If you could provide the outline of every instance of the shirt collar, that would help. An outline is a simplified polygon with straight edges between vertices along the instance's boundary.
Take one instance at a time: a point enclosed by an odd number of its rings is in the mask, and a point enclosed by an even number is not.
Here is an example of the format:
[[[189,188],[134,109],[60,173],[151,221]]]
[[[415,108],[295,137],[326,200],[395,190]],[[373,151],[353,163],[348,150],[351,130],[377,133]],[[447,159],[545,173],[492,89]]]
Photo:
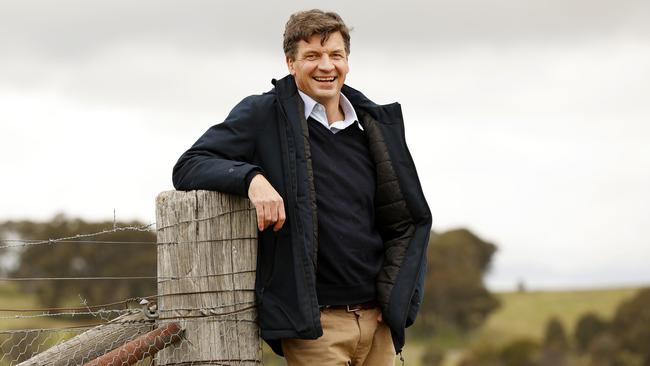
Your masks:
[[[358,122],[358,117],[351,103],[344,94],[340,93],[339,104],[344,112],[344,120],[334,122],[330,125],[327,118],[324,106],[322,105],[306,94],[299,90],[297,91],[304,103],[304,109],[305,119],[308,119],[310,116],[334,133],[338,132],[355,123],[355,121],[359,129],[363,131],[363,127]]]

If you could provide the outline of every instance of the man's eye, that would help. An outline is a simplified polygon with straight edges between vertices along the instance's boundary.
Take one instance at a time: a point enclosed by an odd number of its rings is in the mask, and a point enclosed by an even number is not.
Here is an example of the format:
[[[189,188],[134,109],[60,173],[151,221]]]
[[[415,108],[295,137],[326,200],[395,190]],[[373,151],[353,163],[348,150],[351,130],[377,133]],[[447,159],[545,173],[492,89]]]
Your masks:
[[[343,55],[339,54],[335,54],[331,56],[333,58],[331,59],[339,60],[343,59]]]
[[[316,60],[317,58],[317,56],[312,54],[313,55],[309,55],[305,56],[305,59],[311,61]]]

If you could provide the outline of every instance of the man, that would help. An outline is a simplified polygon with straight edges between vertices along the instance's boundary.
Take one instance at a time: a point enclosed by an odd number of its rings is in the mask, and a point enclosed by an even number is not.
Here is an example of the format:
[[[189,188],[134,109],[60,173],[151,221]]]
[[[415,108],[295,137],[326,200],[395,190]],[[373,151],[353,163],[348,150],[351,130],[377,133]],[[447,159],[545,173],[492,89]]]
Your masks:
[[[255,288],[261,334],[275,352],[286,357],[289,365],[391,365],[404,344],[404,328],[413,323],[422,298],[422,290],[431,217],[406,143],[400,106],[396,103],[384,106],[375,104],[358,91],[344,84],[349,68],[350,39],[348,27],[336,13],[313,10],[293,14],[285,26],[284,51],[290,75],[273,82],[274,88],[265,94],[246,97],[234,108],[224,122],[210,128],[177,162],[173,175],[175,188],[182,190],[204,189],[220,191],[249,197],[256,209],[259,233],[258,268]]]

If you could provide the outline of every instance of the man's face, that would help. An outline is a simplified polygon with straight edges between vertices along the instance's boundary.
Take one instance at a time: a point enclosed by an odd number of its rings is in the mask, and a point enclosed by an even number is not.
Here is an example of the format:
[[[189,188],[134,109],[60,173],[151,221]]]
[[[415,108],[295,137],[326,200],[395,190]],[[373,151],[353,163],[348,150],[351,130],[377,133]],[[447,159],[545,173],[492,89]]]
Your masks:
[[[330,102],[338,102],[339,94],[349,70],[347,55],[344,40],[339,31],[331,34],[325,43],[321,45],[321,37],[317,34],[312,36],[307,43],[302,39],[299,41],[295,59],[287,58],[287,63],[290,73],[295,77],[297,88],[321,104],[326,105]]]

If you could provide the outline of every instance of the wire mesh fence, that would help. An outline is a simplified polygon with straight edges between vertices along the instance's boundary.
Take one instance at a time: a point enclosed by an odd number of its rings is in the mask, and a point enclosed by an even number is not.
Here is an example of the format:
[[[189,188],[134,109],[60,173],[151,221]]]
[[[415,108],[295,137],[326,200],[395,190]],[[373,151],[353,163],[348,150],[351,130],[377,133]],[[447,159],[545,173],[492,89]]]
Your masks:
[[[21,272],[0,271],[0,366],[67,365],[261,365],[261,349],[254,297],[256,229],[254,212],[247,201],[211,192],[168,192],[161,205],[171,214],[158,217],[157,240],[118,240],[104,235],[128,232],[153,232],[153,224],[145,226],[118,226],[114,220],[112,228],[88,234],[67,235],[54,239],[9,239],[0,237],[0,254],[32,253],[36,250],[53,252],[55,248],[67,246],[67,255],[80,253],[85,246],[102,246],[100,250],[82,252],[86,254],[105,253],[104,246],[155,246],[158,254],[158,273],[132,275],[116,272],[83,272],[79,276],[72,270],[61,276],[45,275],[34,267]],[[11,296],[21,291],[34,292],[43,289],[65,289],[68,304],[72,288],[88,289],[89,283],[103,283],[102,291],[127,281],[155,281],[159,294],[91,305],[79,292],[80,306],[55,306],[31,307],[5,300],[4,294]],[[204,217],[185,216],[186,211],[192,214],[207,213]],[[188,204],[197,206],[197,201],[201,208],[186,209]],[[128,255],[113,260],[129,260]],[[180,206],[183,215],[175,211]],[[151,251],[144,253],[151,259]]]
[[[84,308],[34,309],[0,309],[0,313],[14,313],[0,317],[5,329],[0,330],[0,365],[72,365],[83,364],[140,335],[149,332],[155,327],[154,320],[147,318],[143,309],[109,309],[103,308],[92,310],[98,306],[89,306]],[[13,323],[21,323],[27,320],[34,326],[41,324],[53,324],[52,328],[36,327],[28,329],[17,328]]]
[[[36,276],[24,277],[9,276],[8,271],[4,270],[5,275],[0,277],[0,285],[3,290],[0,304],[0,365],[82,365],[154,329],[155,325],[154,319],[145,318],[143,310],[138,305],[135,298],[130,298],[108,304],[90,305],[79,294],[81,306],[55,307],[26,307],[23,301],[30,296],[21,292],[33,292],[55,281],[64,281],[68,284],[99,280],[110,280],[99,276],[73,277]],[[50,256],[54,248],[63,245],[109,244],[118,245],[133,245],[130,241],[106,240],[96,240],[103,235],[114,233],[132,231],[138,232],[151,231],[153,224],[139,227],[130,226],[118,227],[115,222],[112,228],[96,232],[52,239],[0,239],[0,255],[24,254],[28,250],[38,250],[42,256]],[[137,244],[155,245],[155,240]],[[39,269],[32,266],[31,273],[39,273]],[[29,283],[36,283],[41,286],[23,286]],[[19,287],[11,286],[17,283],[24,285]],[[146,279],[153,280],[156,276],[151,276]],[[4,307],[8,303],[14,307]],[[145,276],[137,276],[140,280]],[[135,279],[129,276],[127,280]]]
[[[32,318],[42,318],[54,316],[77,317],[91,314],[100,317],[99,322],[93,317],[79,321],[88,324],[53,328],[25,329],[0,329],[0,366],[16,365],[23,366],[50,365],[55,366],[74,365],[257,365],[261,363],[259,355],[250,358],[238,347],[228,347],[228,343],[244,335],[256,337],[257,331],[254,303],[242,303],[193,309],[189,308],[170,309],[164,312],[158,311],[156,303],[144,301],[143,308],[122,310],[28,315]],[[214,347],[222,347],[221,358],[196,359],[196,355],[209,354],[202,351]],[[154,361],[160,351],[158,362]]]

